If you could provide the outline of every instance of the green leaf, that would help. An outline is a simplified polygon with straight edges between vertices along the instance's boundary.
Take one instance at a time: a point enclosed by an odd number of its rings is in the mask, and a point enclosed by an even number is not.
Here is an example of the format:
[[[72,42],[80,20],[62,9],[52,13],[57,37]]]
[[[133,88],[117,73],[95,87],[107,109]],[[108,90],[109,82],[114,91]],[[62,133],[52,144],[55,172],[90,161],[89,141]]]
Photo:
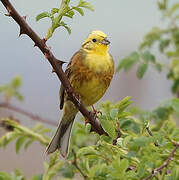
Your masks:
[[[97,155],[98,153],[99,152],[95,150],[94,147],[90,146],[86,147],[84,147],[80,148],[77,152],[77,157],[91,155]]]
[[[161,1],[157,1],[158,7],[160,10],[166,10],[168,6],[168,0],[163,0]]]
[[[91,124],[89,123],[87,123],[85,127],[85,131],[88,135],[90,133],[91,129]]]
[[[58,27],[62,26],[66,29],[69,34],[71,34],[71,30],[67,25],[67,24],[62,21],[58,24]]]
[[[50,13],[46,12],[45,12],[38,14],[36,17],[36,21],[40,21],[39,20],[46,17],[50,17],[51,16]]]
[[[113,106],[118,109],[118,115],[120,115],[132,102],[130,99],[132,98],[129,96],[127,96],[120,101]]]
[[[137,134],[138,133],[140,133],[140,128],[139,124],[135,122],[133,118],[121,118],[120,121],[120,126],[123,131],[132,131]]]
[[[155,63],[155,57],[152,53],[151,55],[151,52],[147,50],[145,51],[144,51],[141,55],[143,59],[146,63],[150,62]]]
[[[175,51],[167,51],[166,53],[169,58],[174,57],[175,57],[179,56],[179,49]]]
[[[17,133],[13,131],[9,132],[8,132],[4,135],[0,137],[0,147],[6,147],[7,143],[8,144],[18,137]]]
[[[170,9],[168,13],[169,17],[170,16],[175,12],[178,10],[179,10],[179,3],[175,3]]]
[[[9,174],[5,172],[0,172],[0,180],[11,180],[11,178]]]
[[[32,180],[42,180],[43,178],[43,174],[41,174],[39,175],[34,176],[33,175]]]
[[[120,125],[121,129],[126,130],[130,127],[133,122],[133,120],[131,119],[121,119],[120,121]]]
[[[11,84],[13,88],[17,88],[21,86],[22,82],[22,80],[21,76],[16,76],[18,77],[13,78],[11,82]]]
[[[59,12],[59,8],[52,8],[51,13],[53,15]]]
[[[154,66],[157,71],[160,72],[162,71],[162,65],[159,63],[155,63],[155,65]]]
[[[73,18],[74,14],[75,14],[73,10],[71,10],[69,11],[64,15],[70,18]]]
[[[103,115],[99,117],[99,119],[103,128],[105,131],[106,132],[108,133],[110,137],[114,139],[116,136],[115,126],[114,126],[113,122],[110,118],[110,117]]]
[[[162,34],[163,33],[161,29],[157,27],[154,27],[150,32],[145,35],[144,40],[140,45],[139,48],[140,50],[146,47],[151,47],[155,42],[159,40]]]
[[[64,25],[63,27],[66,29],[69,35],[71,34],[71,30],[68,26]]]
[[[162,39],[161,41],[160,39],[159,48],[161,52],[164,52],[165,48],[167,48],[168,47],[170,43],[170,39]]]
[[[148,65],[147,63],[144,63],[140,64],[140,65],[137,70],[137,77],[140,79],[142,79],[146,71],[147,71]]]
[[[121,61],[118,67],[117,66],[117,71],[119,71],[123,68],[126,72],[127,71],[134,65],[139,61],[139,54],[136,52],[131,53],[129,56],[128,56],[121,60]]]
[[[176,98],[172,99],[171,107],[172,105],[172,108],[176,111],[174,112],[178,112],[179,114],[179,98]]]
[[[24,150],[28,150],[26,149],[32,144],[34,140],[32,139],[31,139],[27,141],[24,146]]]
[[[74,169],[73,165],[67,164],[69,165],[66,165],[60,169],[60,173],[61,173],[63,177],[69,178],[73,178],[74,176]]]
[[[111,108],[110,114],[111,118],[115,119],[117,117],[118,113],[118,109],[117,108],[113,108],[112,110]]]
[[[19,151],[21,147],[25,141],[27,137],[23,136],[22,136],[18,138],[16,142],[16,153],[19,153]]]
[[[120,164],[118,170],[119,170],[119,174],[123,175],[123,178],[125,173],[125,172],[129,166],[129,163],[127,159],[122,159],[120,162]]]
[[[52,130],[48,128],[43,128],[39,130],[40,135],[41,134],[44,134],[50,132]]]
[[[5,90],[6,92],[7,86],[5,85],[1,85],[0,88],[0,93],[4,92]]]
[[[81,16],[84,16],[84,12],[83,9],[82,9],[78,7],[73,7],[73,9],[77,11],[79,13],[80,13]]]
[[[167,107],[159,107],[155,109],[152,113],[153,116],[155,121],[163,121],[168,119],[170,114],[170,109]]]
[[[151,141],[149,137],[143,136],[139,136],[141,137],[137,137],[133,142],[133,146],[138,147],[142,147],[150,144],[148,143]]]
[[[16,97],[19,101],[23,101],[24,99],[24,97],[17,91],[16,90],[13,94],[15,98]]]
[[[78,5],[79,7],[83,7],[92,11],[94,11],[94,10],[93,6],[89,3],[85,1],[81,0],[80,0]]]

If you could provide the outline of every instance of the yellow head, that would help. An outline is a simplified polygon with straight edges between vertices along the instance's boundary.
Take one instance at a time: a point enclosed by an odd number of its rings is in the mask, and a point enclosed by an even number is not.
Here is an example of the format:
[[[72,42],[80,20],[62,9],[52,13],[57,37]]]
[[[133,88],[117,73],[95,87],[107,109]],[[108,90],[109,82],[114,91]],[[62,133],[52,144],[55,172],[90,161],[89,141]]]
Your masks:
[[[101,31],[95,30],[97,31],[92,31],[87,38],[83,43],[81,48],[89,52],[100,54],[103,54],[107,52],[108,50],[108,46],[110,43],[111,42],[107,40],[107,35]]]

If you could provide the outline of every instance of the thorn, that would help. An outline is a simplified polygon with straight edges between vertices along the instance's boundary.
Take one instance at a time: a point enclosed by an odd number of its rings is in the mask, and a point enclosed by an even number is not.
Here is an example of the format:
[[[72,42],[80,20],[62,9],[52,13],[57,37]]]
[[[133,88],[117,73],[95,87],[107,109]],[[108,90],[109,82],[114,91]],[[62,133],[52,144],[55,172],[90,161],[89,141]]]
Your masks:
[[[56,61],[57,65],[61,66],[65,63],[67,62],[56,59]]]
[[[27,16],[22,16],[22,18],[26,21]]]
[[[26,34],[22,28],[21,26],[20,29],[19,38],[22,34]],[[22,16],[23,20],[27,21],[26,20],[27,16]]]
[[[67,62],[56,59],[56,62],[57,66],[61,66],[65,63]],[[56,72],[54,68],[52,68],[52,73]]]
[[[48,53],[44,52],[44,55],[47,60],[48,58]]]
[[[45,45],[47,40],[47,39],[43,38],[42,41]]]
[[[55,71],[52,67],[52,73],[56,72]]]
[[[8,14],[11,16],[12,11],[8,6],[7,8]]]
[[[61,61],[60,59],[61,63],[61,66],[66,63],[68,62],[64,61]]]
[[[23,34],[26,34],[22,28],[20,26],[20,30],[19,37]]]
[[[3,14],[6,16],[10,17],[11,16],[8,12],[7,14]]]

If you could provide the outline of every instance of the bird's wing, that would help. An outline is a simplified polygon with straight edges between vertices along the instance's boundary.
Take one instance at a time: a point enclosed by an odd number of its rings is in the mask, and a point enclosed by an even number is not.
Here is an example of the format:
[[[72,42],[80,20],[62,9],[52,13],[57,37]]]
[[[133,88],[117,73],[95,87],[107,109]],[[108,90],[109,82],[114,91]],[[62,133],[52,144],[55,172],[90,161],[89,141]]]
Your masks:
[[[65,69],[65,73],[68,79],[70,79],[71,74],[73,73],[74,65],[75,64],[82,58],[82,54],[80,50],[76,52],[72,57],[68,65],[67,66],[66,71]],[[64,102],[65,96],[65,89],[61,83],[61,85],[59,94],[60,100],[60,109],[63,109]]]

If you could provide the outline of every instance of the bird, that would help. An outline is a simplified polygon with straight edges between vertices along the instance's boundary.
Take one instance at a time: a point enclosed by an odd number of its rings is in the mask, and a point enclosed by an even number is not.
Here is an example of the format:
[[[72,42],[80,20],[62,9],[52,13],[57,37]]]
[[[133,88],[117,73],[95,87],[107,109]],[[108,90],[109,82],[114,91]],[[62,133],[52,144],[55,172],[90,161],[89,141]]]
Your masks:
[[[75,93],[75,94],[79,95],[80,99],[86,107],[94,105],[98,101],[102,98],[108,88],[113,77],[114,71],[114,63],[112,55],[108,51],[110,42],[107,38],[107,35],[103,32],[99,30],[95,30],[90,33],[86,39],[82,44],[80,49],[73,55],[65,71],[65,73]],[[71,132],[75,117],[79,110],[76,107],[69,99],[64,87],[61,85],[59,94],[60,100],[60,109],[63,109],[62,117],[55,134],[46,149],[47,154],[53,153],[58,149],[63,157],[66,158],[68,155],[69,144]]]

